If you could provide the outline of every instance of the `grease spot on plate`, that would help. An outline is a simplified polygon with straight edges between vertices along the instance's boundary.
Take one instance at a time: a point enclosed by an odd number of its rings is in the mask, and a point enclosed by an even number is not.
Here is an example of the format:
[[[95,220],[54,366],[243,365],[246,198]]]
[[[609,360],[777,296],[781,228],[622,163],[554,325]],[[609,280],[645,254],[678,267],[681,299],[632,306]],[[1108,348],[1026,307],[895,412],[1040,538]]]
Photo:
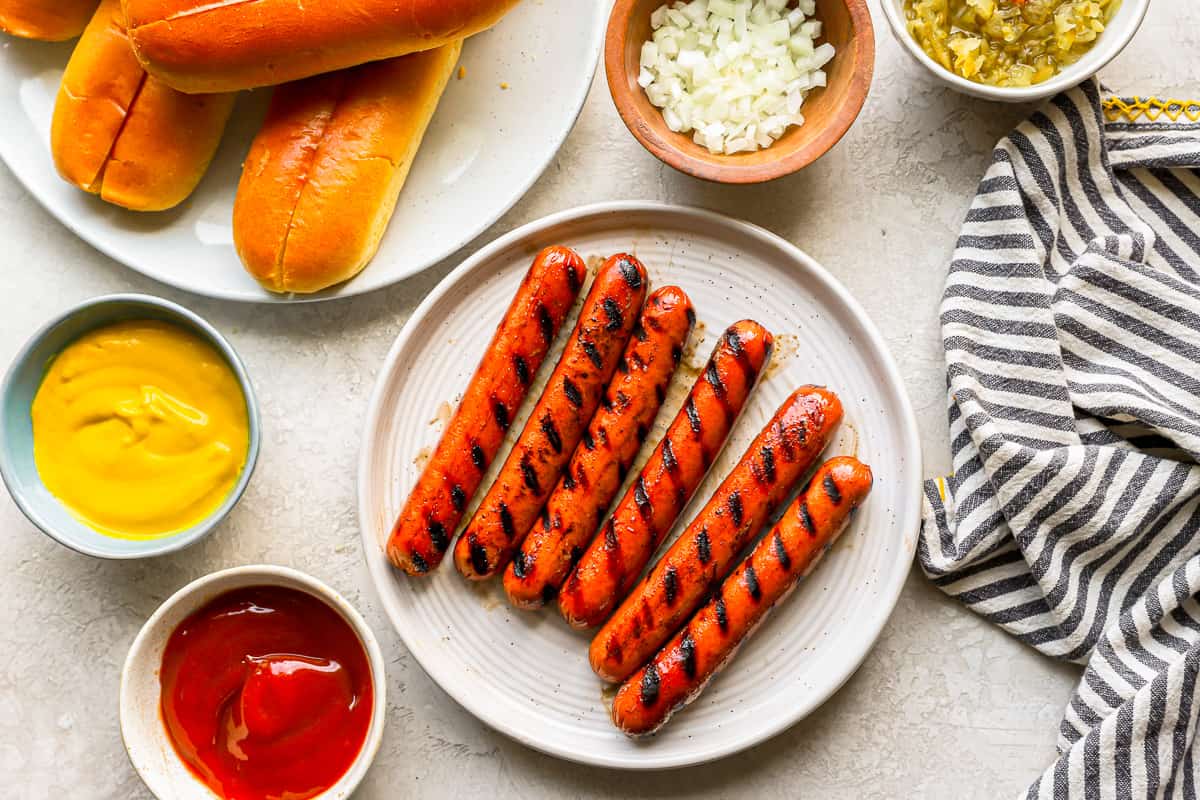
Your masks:
[[[438,406],[435,415],[429,421],[429,426],[439,425],[443,428],[448,424],[453,414],[453,409],[451,405],[448,401],[442,401]]]
[[[769,379],[786,366],[791,359],[799,350],[799,336],[793,333],[777,333],[774,337],[774,345],[771,360],[764,374],[764,379]]]

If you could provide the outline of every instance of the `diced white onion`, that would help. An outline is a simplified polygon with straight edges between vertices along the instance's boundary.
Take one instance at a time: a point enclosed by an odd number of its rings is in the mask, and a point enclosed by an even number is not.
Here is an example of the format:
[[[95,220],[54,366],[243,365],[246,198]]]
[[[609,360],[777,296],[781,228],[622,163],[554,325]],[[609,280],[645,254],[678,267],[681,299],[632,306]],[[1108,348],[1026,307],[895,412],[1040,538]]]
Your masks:
[[[835,55],[835,50],[832,44],[827,43],[823,43],[815,49],[812,59],[812,65],[814,69],[820,69],[830,62]]]
[[[799,0],[793,9],[787,0],[677,0],[655,10],[651,15],[652,38],[640,50],[638,81],[652,104],[661,109],[667,126],[674,131],[692,135],[693,141],[715,153],[751,152],[769,146],[791,126],[804,124],[802,109],[806,91],[827,85],[824,68],[837,54],[831,43],[814,44],[821,34],[821,21],[809,18],[815,13],[815,0]]]

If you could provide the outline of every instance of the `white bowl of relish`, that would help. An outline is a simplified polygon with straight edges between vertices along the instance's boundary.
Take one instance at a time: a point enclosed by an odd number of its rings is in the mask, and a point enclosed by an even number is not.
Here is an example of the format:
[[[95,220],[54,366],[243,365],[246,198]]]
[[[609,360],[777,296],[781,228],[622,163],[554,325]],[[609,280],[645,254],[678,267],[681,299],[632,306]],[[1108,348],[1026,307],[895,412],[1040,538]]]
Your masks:
[[[1048,79],[1028,86],[997,86],[970,80],[948,69],[929,55],[912,34],[909,28],[905,10],[906,0],[881,0],[882,6],[893,34],[908,54],[941,82],[962,93],[981,98],[1006,102],[1029,102],[1044,99],[1076,86],[1093,76],[1119,54],[1127,46],[1139,29],[1148,10],[1150,0],[1120,0],[1120,5],[1090,48],[1076,61],[1064,67]],[[996,0],[997,3],[1011,3],[1013,0]]]

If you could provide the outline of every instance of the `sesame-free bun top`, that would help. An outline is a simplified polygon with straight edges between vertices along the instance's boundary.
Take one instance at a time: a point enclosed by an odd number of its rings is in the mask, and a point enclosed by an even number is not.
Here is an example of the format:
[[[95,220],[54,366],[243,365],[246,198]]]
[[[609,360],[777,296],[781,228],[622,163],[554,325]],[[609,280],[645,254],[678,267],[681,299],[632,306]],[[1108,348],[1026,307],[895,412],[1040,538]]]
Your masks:
[[[435,48],[490,28],[517,3],[513,0],[255,0],[123,0],[128,32],[138,58],[149,72],[175,88],[188,93],[222,92],[277,84],[368,62]]]

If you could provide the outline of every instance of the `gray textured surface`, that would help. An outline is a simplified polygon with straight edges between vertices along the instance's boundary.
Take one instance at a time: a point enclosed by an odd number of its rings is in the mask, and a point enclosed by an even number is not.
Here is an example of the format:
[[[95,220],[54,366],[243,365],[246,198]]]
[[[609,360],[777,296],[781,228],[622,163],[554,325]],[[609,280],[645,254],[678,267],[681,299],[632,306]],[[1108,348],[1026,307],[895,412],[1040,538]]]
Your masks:
[[[750,752],[700,769],[635,776],[578,767],[542,756],[487,730],[442,693],[409,658],[383,616],[362,561],[354,511],[356,454],[367,397],[381,359],[410,311],[458,259],[392,288],[364,298],[309,307],[267,308],[225,305],[169,291],[101,256],[60,227],[0,166],[0,313],[0,364],[7,364],[28,334],[49,316],[75,301],[106,292],[132,290],[171,296],[205,315],[231,338],[257,381],[264,423],[264,452],[246,498],[215,536],[182,554],[142,563],[104,563],[73,554],[37,533],[5,495],[0,501],[0,779],[6,798],[141,798],[147,795],[124,757],[115,715],[119,668],[137,629],[163,599],[186,582],[215,569],[264,561],[299,567],[329,582],[363,610],[389,658],[389,718],[382,751],[358,797],[597,797],[613,795],[743,797],[992,797],[1017,793],[1053,759],[1057,720],[1078,672],[1045,659],[947,601],[914,572],[878,645],[856,676],[814,716]],[[777,232],[810,252],[848,286],[880,326],[898,362],[918,414],[928,475],[944,472],[948,461],[937,306],[946,264],[962,214],[994,143],[1027,109],[969,100],[941,88],[904,57],[876,14],[879,60],[874,88],[860,121],[836,151],[800,175],[762,187],[732,188],[707,185],[673,173],[642,151],[619,122],[600,74],[578,126],[541,181],[480,243],[529,220],[576,204],[609,199],[648,199],[696,205],[741,216]],[[1200,96],[1200,7],[1184,0],[1158,0],[1137,40],[1102,76],[1115,90]]]

